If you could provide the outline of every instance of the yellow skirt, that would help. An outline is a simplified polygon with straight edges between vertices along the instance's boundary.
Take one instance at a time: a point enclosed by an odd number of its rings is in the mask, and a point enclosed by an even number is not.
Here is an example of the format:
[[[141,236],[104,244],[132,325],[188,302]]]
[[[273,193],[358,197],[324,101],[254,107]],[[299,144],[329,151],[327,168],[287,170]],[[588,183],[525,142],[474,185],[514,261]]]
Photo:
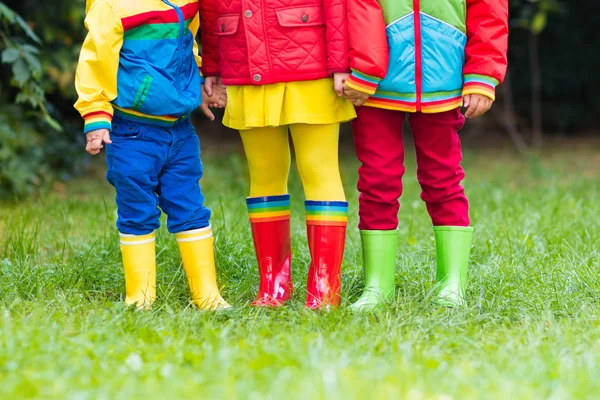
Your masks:
[[[323,79],[319,80],[282,83],[258,86],[227,86],[228,101],[224,116],[223,123],[227,127],[238,130],[245,130],[255,128],[280,126],[300,123],[305,124],[317,124],[321,125],[345,122],[356,118],[354,106],[344,98],[338,96],[333,87],[333,79]]]

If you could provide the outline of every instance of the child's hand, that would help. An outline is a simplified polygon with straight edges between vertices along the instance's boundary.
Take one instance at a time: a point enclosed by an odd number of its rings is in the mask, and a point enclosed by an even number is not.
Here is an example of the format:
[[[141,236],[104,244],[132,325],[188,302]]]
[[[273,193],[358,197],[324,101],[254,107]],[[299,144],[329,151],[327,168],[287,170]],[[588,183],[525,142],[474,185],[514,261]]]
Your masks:
[[[484,95],[478,94],[469,94],[464,97],[463,107],[466,108],[465,117],[468,118],[475,118],[480,116],[486,113],[491,107],[493,103],[492,99]]]
[[[346,81],[350,76],[350,74],[348,73],[334,73],[333,77],[334,81],[334,89],[338,95],[338,96],[342,97],[344,94],[344,85]]]
[[[369,99],[370,95],[354,89],[349,87],[345,83],[343,89],[345,97],[352,103],[359,108],[361,106]]]
[[[213,122],[215,118],[214,115],[209,108],[224,108],[227,103],[227,94],[225,85],[222,84],[220,78],[214,77],[207,77],[202,88],[202,97],[203,101],[201,107],[200,107],[204,114]]]
[[[86,151],[92,155],[98,155],[103,147],[103,143],[110,144],[112,143],[110,136],[110,133],[108,129],[97,129],[86,134],[87,143],[86,147]]]

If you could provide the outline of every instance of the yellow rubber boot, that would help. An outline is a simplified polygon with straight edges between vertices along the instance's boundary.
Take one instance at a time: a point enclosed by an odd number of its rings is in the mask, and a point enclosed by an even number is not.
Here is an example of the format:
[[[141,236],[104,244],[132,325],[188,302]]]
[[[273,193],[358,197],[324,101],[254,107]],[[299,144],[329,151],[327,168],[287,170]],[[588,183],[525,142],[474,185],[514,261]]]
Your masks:
[[[185,271],[190,288],[193,303],[201,310],[210,310],[227,309],[231,307],[221,296],[217,286],[214,256],[214,241],[210,226],[206,228],[178,233],[176,236],[182,258]]]
[[[156,266],[155,233],[150,234],[139,236],[134,235],[120,234],[120,244],[122,255],[125,276],[126,288],[126,296],[125,301],[127,305],[131,305],[135,304],[139,309],[150,309],[156,298]]]

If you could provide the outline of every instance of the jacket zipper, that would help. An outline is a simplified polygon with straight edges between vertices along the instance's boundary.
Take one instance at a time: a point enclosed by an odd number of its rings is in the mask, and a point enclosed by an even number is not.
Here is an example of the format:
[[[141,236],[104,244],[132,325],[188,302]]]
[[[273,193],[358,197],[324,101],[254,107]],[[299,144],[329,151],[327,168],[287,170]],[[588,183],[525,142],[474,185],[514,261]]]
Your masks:
[[[419,112],[421,111],[422,94],[422,46],[421,29],[420,6],[420,0],[413,0],[414,31],[415,39],[415,71],[416,93],[416,111]]]
[[[181,86],[181,82],[183,59],[183,36],[185,27],[184,22],[185,22],[183,14],[180,8],[167,0],[161,0],[166,4],[174,9],[177,14],[179,22],[180,27],[178,41],[178,59],[179,59],[177,71],[178,75],[176,85],[178,92],[179,96],[183,99],[183,94]]]

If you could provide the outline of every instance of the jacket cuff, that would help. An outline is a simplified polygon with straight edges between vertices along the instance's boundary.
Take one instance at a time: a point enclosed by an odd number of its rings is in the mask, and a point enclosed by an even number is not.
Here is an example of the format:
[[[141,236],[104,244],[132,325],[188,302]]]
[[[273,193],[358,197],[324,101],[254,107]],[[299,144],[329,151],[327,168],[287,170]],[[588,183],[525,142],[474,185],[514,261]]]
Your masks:
[[[379,83],[381,80],[380,78],[374,77],[367,75],[355,70],[352,70],[352,73],[349,78],[346,82],[346,85],[351,88],[367,94],[372,95],[376,93]]]
[[[464,77],[463,96],[471,94],[478,94],[486,96],[495,101],[495,88],[500,82],[494,78],[488,76],[475,74],[466,74]]]
[[[83,116],[84,122],[84,134],[87,134],[89,132],[100,129],[107,129],[110,131],[112,128],[112,114],[105,111],[97,111],[95,112],[91,112]]]

